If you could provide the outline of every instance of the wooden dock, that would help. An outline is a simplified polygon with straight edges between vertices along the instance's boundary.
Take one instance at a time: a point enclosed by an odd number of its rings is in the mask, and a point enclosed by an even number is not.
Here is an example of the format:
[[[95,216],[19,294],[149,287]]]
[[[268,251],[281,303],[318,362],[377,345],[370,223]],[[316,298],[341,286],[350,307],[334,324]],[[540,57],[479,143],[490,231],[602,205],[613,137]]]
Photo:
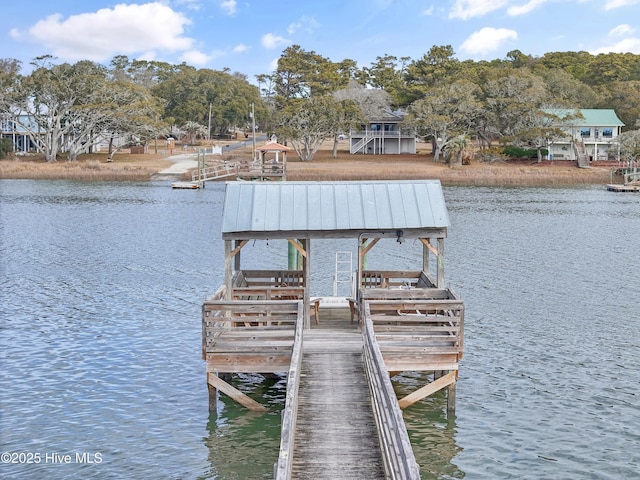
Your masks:
[[[301,289],[293,287],[277,287],[277,277],[296,279],[295,272],[246,271],[241,282],[235,281],[234,300],[225,301],[223,287],[203,307],[203,357],[207,360],[208,383],[212,393],[210,401],[214,407],[216,389],[252,410],[265,411],[260,402],[226,383],[218,374],[247,372],[262,373],[287,371],[287,397],[283,412],[281,447],[275,478],[281,480],[296,478],[331,479],[419,479],[419,472],[404,423],[401,410],[442,389],[448,389],[449,406],[453,409],[458,366],[463,347],[463,303],[448,289],[440,289],[433,286],[389,289],[370,286],[359,296],[363,299],[357,310],[359,320],[352,319],[348,303],[323,309],[321,300],[317,318],[310,320],[312,309],[304,310],[302,298],[282,300]],[[403,371],[425,371],[434,373],[434,380],[403,398],[397,400],[389,374]],[[367,272],[368,279],[376,278],[387,284],[398,283],[393,279],[401,279],[410,285],[417,285],[423,272],[411,281],[417,272]],[[260,281],[260,286],[245,285],[247,278]],[[272,278],[273,285],[264,285],[267,278]]]
[[[329,185],[306,182],[227,182],[222,227],[224,246],[224,284],[202,304],[202,354],[206,364],[210,410],[217,409],[216,395],[223,393],[254,412],[266,411],[260,398],[254,398],[250,389],[236,389],[226,378],[235,373],[286,374],[287,388],[282,414],[280,448],[274,471],[274,480],[337,478],[419,480],[420,474],[401,411],[442,389],[447,392],[447,412],[455,412],[455,385],[463,352],[464,304],[452,290],[444,286],[444,241],[447,235],[448,218],[439,181],[399,182],[399,184],[340,182]],[[311,296],[311,241],[317,238],[349,238],[357,240],[357,265],[352,279],[353,297],[335,302]],[[395,251],[407,238],[414,238],[422,248],[422,263],[417,269],[396,271],[369,268],[366,257],[376,245],[387,245],[390,238]],[[242,251],[257,240],[286,239],[288,258],[288,270],[255,270],[242,268]],[[423,377],[427,383],[402,398],[397,398],[390,377],[407,371],[432,373]],[[337,207],[350,204],[348,215]],[[374,220],[385,226],[373,227]],[[389,211],[389,205],[400,206]]]
[[[301,375],[302,379],[298,395],[298,412],[291,478],[328,479],[369,479],[384,478],[384,472],[367,379],[364,372],[362,358],[362,335],[357,331],[314,329],[305,333]],[[344,310],[342,315],[347,316],[349,310]]]
[[[607,184],[606,187],[608,191],[617,192],[640,192],[640,185],[634,184]]]

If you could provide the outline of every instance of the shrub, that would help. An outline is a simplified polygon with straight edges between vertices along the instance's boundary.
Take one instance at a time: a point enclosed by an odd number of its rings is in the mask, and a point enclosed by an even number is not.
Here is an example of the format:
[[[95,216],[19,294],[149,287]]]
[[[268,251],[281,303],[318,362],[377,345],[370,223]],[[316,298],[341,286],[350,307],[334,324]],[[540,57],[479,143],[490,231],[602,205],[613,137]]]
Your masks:
[[[3,138],[1,139],[0,140],[0,158],[5,158],[6,154],[13,151],[11,139]]]
[[[502,151],[507,157],[512,158],[537,158],[537,151],[534,149],[528,149],[511,145],[505,145]]]
[[[507,160],[507,157],[504,153],[502,148],[498,147],[493,147],[481,150],[475,153],[475,157],[482,163],[490,163],[503,162]]]

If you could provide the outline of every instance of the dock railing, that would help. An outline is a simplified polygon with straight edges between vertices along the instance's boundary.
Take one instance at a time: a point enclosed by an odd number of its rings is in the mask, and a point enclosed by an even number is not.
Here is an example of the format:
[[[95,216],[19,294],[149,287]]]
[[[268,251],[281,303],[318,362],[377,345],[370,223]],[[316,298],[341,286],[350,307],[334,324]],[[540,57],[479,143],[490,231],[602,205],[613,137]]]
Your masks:
[[[304,329],[302,318],[302,303],[299,301],[299,320],[296,325],[296,329],[290,365],[287,380],[287,389],[284,409],[282,413],[280,447],[278,460],[274,467],[274,480],[290,480],[292,471],[293,452],[295,444],[295,437],[298,407],[298,394],[300,382],[300,375],[302,366],[303,334]]]
[[[373,323],[370,319],[369,306],[365,303],[365,318],[363,334],[364,338],[364,363],[370,389],[373,410],[377,428],[386,478],[393,480],[420,480],[420,474],[400,408],[376,338]]]
[[[377,291],[367,292],[363,299],[366,309],[365,319],[371,322],[389,371],[426,370],[458,370],[458,361],[462,359],[464,343],[464,304],[451,289],[424,289],[421,298],[418,294],[420,289],[409,289],[386,292],[376,295]]]

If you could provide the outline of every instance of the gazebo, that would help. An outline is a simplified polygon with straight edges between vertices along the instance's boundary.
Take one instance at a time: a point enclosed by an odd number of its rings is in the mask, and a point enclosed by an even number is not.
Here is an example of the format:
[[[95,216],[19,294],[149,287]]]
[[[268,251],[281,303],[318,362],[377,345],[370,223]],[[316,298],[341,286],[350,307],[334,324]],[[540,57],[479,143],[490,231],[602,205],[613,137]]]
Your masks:
[[[264,177],[276,177],[286,181],[286,165],[287,151],[291,151],[290,147],[280,144],[274,139],[257,148],[259,155],[258,161]]]

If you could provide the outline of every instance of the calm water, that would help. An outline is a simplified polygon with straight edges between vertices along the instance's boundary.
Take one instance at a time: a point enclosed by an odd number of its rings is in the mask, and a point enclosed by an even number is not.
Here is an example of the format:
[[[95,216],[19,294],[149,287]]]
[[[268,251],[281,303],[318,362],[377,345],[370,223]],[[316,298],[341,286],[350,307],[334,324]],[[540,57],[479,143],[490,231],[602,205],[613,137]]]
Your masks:
[[[0,181],[0,451],[40,455],[39,464],[0,464],[0,478],[187,479],[270,479],[277,451],[284,382],[248,376],[243,384],[272,407],[270,415],[251,414],[222,397],[216,414],[209,416],[203,363],[200,357],[200,302],[222,282],[220,224],[222,185],[211,185],[200,191],[170,189],[166,183],[100,183]],[[494,479],[498,478],[601,479],[640,478],[640,324],[637,301],[640,284],[640,195],[610,193],[600,187],[569,189],[445,188],[452,225],[446,247],[448,283],[463,297],[467,306],[465,352],[457,393],[457,417],[445,417],[446,398],[440,394],[406,411],[406,419],[424,478]],[[314,293],[330,293],[334,250],[351,249],[351,243],[316,243]],[[287,265],[281,244],[254,244],[242,259],[258,266]],[[383,256],[372,255],[371,264],[415,268],[418,246],[408,241]],[[425,383],[421,377],[406,376],[395,384],[400,393]]]

